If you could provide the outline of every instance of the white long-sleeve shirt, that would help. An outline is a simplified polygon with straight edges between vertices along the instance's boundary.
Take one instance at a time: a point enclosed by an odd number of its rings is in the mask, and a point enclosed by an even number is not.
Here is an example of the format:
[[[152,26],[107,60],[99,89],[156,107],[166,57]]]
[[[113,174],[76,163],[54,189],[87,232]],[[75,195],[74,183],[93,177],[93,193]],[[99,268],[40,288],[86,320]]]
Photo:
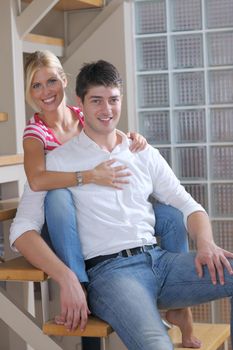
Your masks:
[[[154,232],[155,219],[152,206],[148,199],[151,194],[161,202],[172,205],[183,212],[185,224],[189,215],[196,211],[204,211],[203,207],[199,204],[187,193],[166,162],[157,150],[150,146],[138,153],[132,153],[129,149],[129,141],[124,134],[120,133],[123,141],[110,152],[102,149],[82,131],[80,135],[51,152],[47,156],[47,170],[74,172],[78,169],[82,171],[93,168],[102,162],[113,158],[118,161],[114,165],[126,165],[133,175],[129,177],[130,184],[125,185],[123,190],[92,184],[70,188],[74,201],[77,215],[78,229],[81,241],[84,258],[88,259],[100,255],[110,254],[126,249],[144,245],[156,243]],[[10,242],[12,246],[16,239],[26,231],[33,230],[40,232],[44,222],[44,199],[47,192],[32,192],[27,184],[16,215],[10,230]]]

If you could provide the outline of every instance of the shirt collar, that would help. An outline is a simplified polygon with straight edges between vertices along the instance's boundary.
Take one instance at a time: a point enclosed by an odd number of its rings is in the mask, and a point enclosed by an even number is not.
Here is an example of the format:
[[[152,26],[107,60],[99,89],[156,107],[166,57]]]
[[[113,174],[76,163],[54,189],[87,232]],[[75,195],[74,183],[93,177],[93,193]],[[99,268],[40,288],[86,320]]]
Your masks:
[[[80,134],[78,138],[82,145],[87,148],[87,147],[91,147],[100,148],[92,139],[88,137],[83,129]],[[121,131],[117,130],[117,134],[121,136],[122,138],[122,142],[115,147],[113,151],[113,152],[117,150],[122,149],[129,148],[129,145],[130,141],[125,134]]]

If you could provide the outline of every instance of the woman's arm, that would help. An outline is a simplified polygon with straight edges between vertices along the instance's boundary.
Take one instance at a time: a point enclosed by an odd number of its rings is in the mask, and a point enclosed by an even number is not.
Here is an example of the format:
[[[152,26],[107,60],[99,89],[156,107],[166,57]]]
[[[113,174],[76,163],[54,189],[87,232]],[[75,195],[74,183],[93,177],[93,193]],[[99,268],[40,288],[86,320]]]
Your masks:
[[[33,191],[40,191],[77,186],[77,176],[76,172],[61,172],[47,171],[46,168],[44,150],[43,144],[38,139],[28,138],[23,141],[24,151],[24,166],[26,175],[30,186]],[[98,185],[113,187],[120,190],[122,184],[126,184],[129,182],[125,178],[131,175],[127,170],[125,166],[118,166],[114,167],[112,166],[115,161],[113,158],[113,160],[107,161],[100,164],[92,170],[82,171],[83,183],[84,184],[94,183]]]
[[[26,258],[33,266],[37,267],[46,273],[57,282],[60,288],[60,299],[61,313],[59,317],[60,322],[64,323],[67,328],[74,330],[78,325],[82,331],[85,327],[90,312],[87,303],[84,291],[77,277],[52,251],[36,231],[27,231],[13,242],[15,246]]]

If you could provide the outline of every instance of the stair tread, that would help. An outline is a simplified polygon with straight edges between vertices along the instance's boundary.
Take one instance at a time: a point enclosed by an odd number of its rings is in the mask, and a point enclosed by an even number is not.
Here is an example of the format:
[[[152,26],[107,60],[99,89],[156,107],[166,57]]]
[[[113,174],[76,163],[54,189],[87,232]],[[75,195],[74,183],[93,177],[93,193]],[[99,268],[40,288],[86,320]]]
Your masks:
[[[46,280],[48,277],[46,273],[30,264],[24,257],[21,256],[7,261],[0,264],[0,280],[5,281],[10,281],[8,280],[17,281],[31,281],[38,282]]]
[[[53,320],[51,321],[46,322],[43,326],[43,332],[48,335],[67,336],[72,336],[93,337],[106,337],[113,332],[113,330],[111,326],[107,323],[95,317],[91,316],[89,316],[88,320],[87,325],[84,331],[81,331],[79,327],[74,331],[67,331],[67,330],[64,325],[57,325]]]
[[[2,200],[0,202],[0,221],[3,221],[13,219],[15,216],[19,200],[18,198],[12,198],[14,199]]]

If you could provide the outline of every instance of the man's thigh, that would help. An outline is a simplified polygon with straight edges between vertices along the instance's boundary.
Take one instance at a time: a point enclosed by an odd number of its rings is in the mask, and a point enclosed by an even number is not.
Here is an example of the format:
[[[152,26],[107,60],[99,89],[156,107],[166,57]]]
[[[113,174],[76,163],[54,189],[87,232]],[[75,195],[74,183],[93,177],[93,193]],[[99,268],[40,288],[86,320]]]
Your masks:
[[[195,253],[187,253],[183,254],[177,255],[170,266],[162,288],[158,298],[158,306],[161,308],[176,308],[194,305],[226,297],[233,295],[233,276],[229,274],[226,270],[224,271],[225,277],[225,284],[221,286],[219,282],[213,286],[207,266],[202,267],[204,272],[202,278],[198,277],[195,267]],[[232,266],[233,266],[233,260],[229,260]]]
[[[143,254],[127,258],[118,258],[108,263],[93,269],[89,272],[90,283],[88,289],[89,301],[89,305],[93,313],[110,323],[123,341],[128,349],[139,350],[145,350],[155,349],[168,350],[172,349],[172,345],[162,322],[156,306],[156,297],[158,289],[156,278],[151,268],[151,261],[150,256]]]

